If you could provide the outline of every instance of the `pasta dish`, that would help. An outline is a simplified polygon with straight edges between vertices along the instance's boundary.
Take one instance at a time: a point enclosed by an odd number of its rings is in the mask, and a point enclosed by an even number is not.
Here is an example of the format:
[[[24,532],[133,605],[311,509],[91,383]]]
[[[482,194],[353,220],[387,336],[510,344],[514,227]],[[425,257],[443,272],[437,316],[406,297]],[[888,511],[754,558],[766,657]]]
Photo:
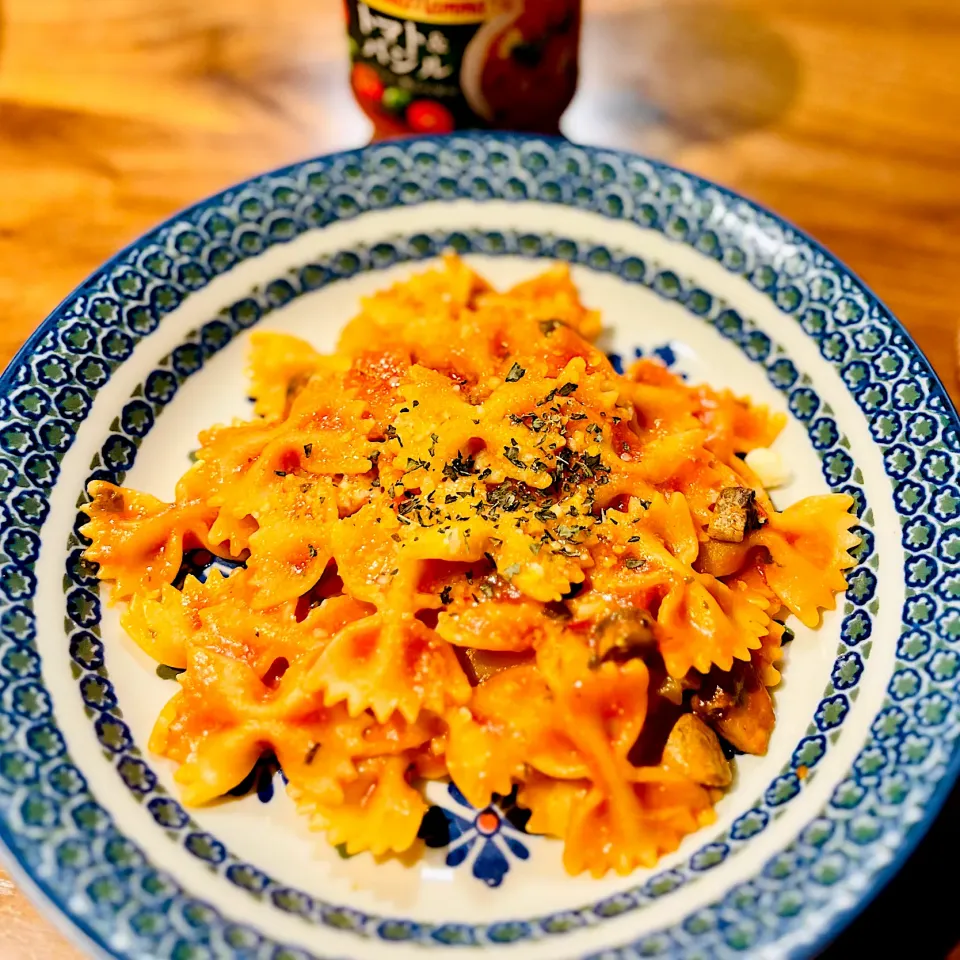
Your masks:
[[[595,343],[601,318],[583,305],[567,268],[557,267],[501,293],[452,255],[441,265],[367,298],[329,356],[290,335],[254,332],[250,362],[251,419],[208,429],[171,502],[102,481],[90,483],[86,553],[123,607],[122,627],[148,655],[182,673],[149,738],[150,750],[173,761],[185,804],[200,805],[222,797],[246,777],[265,750],[275,752],[299,810],[347,852],[400,853],[414,847],[425,810],[423,781],[449,777],[478,809],[516,789],[518,804],[532,812],[526,830],[562,839],[566,870],[600,875],[648,866],[714,817],[713,805],[732,779],[732,753],[764,754],[775,721],[772,699],[788,614],[813,627],[845,585],[856,521],[847,495],[810,496],[778,512],[750,462],[773,443],[785,419],[726,391],[689,385],[652,360],[640,360],[621,376]],[[237,562],[234,572],[181,577],[185,553],[200,549]]]

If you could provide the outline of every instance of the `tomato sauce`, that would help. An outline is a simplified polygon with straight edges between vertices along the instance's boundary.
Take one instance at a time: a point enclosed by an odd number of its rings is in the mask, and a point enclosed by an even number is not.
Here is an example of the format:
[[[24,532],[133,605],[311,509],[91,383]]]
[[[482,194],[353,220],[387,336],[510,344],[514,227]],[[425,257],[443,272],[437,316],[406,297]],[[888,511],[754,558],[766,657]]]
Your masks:
[[[573,97],[577,87],[581,0],[344,0],[351,59],[351,85],[358,103],[374,124],[376,138],[417,134],[440,134],[468,128],[493,128],[545,133],[558,133],[560,119]]]

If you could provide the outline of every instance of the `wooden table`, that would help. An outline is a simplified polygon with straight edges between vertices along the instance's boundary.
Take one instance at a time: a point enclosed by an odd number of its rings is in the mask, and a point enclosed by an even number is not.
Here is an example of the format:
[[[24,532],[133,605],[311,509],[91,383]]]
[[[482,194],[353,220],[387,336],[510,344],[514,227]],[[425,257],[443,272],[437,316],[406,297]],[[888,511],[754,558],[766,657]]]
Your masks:
[[[954,345],[960,305],[955,289],[960,278],[960,4],[952,0],[586,0],[582,92],[568,114],[564,131],[574,139],[627,147],[658,156],[725,183],[771,206],[805,228],[851,265],[906,323],[958,400]],[[5,361],[58,301],[113,252],[171,212],[243,177],[315,153],[361,144],[369,129],[348,93],[340,0],[0,0],[0,361]],[[836,958],[865,954],[865,938],[891,957],[908,917],[912,956],[943,957],[960,935],[956,912],[930,909],[935,890],[953,891],[948,854],[960,854],[960,793],[902,874],[828,954]],[[5,960],[66,960],[78,955],[30,906],[12,883],[0,873],[0,956]]]

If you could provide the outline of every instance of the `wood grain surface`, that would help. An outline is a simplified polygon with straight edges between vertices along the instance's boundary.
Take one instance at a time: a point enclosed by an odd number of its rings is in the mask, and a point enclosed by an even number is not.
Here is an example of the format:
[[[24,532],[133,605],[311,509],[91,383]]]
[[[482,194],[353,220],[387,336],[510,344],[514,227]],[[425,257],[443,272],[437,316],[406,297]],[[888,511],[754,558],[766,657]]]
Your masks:
[[[571,139],[641,150],[720,181],[774,208],[822,241],[860,274],[911,330],[957,400],[956,352],[960,273],[960,2],[946,0],[586,0],[581,89],[564,122]],[[113,252],[177,209],[253,173],[317,153],[363,143],[370,129],[349,96],[340,0],[0,0],[0,361],[4,362],[60,299]],[[829,951],[830,958],[866,955],[894,956],[909,921],[911,956],[944,958],[960,935],[956,912],[934,905],[936,890],[960,853],[960,796],[956,794],[902,874]],[[0,958],[4,960],[74,960],[79,956],[0,872]]]

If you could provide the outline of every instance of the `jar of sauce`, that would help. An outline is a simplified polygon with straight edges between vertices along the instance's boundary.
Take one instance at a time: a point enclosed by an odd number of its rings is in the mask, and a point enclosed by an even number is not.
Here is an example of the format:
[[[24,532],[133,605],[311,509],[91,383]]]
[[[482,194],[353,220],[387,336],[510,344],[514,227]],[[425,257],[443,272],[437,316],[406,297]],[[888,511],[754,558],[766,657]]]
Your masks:
[[[581,0],[345,0],[351,63],[351,87],[360,106],[375,125],[375,138],[419,134],[439,134],[467,128],[490,128],[542,133],[558,133],[560,119],[577,90]]]

